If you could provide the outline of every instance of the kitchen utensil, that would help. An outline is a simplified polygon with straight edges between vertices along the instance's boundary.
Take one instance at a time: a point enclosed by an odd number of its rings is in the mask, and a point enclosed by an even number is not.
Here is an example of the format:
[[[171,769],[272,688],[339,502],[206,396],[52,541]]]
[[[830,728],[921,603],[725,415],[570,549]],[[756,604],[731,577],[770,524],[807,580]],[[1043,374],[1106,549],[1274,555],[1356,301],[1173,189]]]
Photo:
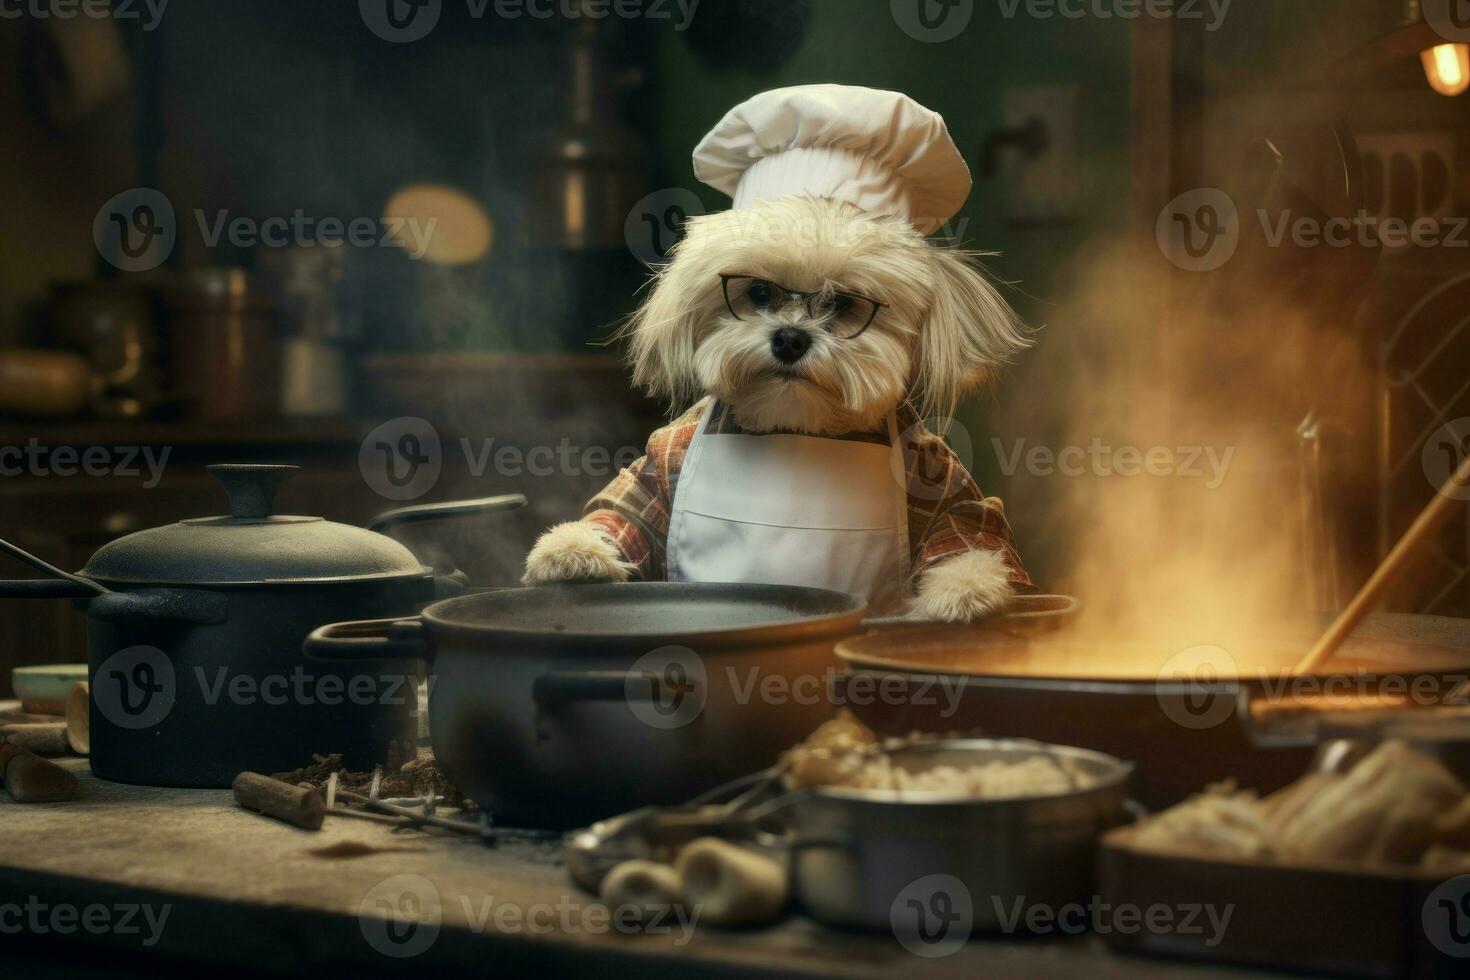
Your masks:
[[[1362,620],[1378,603],[1386,592],[1407,569],[1418,552],[1439,530],[1452,515],[1466,506],[1458,491],[1470,485],[1470,454],[1466,454],[1456,471],[1434,497],[1347,606],[1296,667],[1296,673],[1307,674],[1325,665]]]
[[[437,760],[460,789],[505,824],[566,827],[649,803],[674,803],[774,761],[781,751],[803,738],[833,710],[822,687],[833,669],[832,642],[856,629],[865,607],[860,599],[836,592],[781,586],[696,583],[630,583],[517,589],[466,596],[432,604],[418,618],[339,623],[314,630],[304,646],[309,658],[356,661],[386,658],[429,660],[431,735]]]
[[[24,710],[36,714],[59,715],[64,713],[71,687],[78,681],[84,681],[87,676],[87,664],[54,664],[13,668],[11,676],[12,688],[16,697],[20,699]]]
[[[1217,677],[1171,676],[1165,668],[1171,651],[1071,637],[1028,641],[962,628],[884,631],[841,641],[835,650],[849,670],[840,694],[860,720],[881,734],[969,730],[1085,747],[1137,762],[1134,797],[1151,808],[1176,804],[1209,782],[1229,778],[1265,792],[1285,786],[1309,766],[1315,745],[1301,741],[1288,745],[1260,737],[1255,718],[1274,707],[1304,704],[1316,693],[1339,693],[1371,699],[1386,691],[1413,692],[1437,699],[1450,699],[1470,673],[1470,624],[1433,617],[1398,617],[1393,628],[1350,639],[1332,665],[1304,680],[1290,669],[1296,658],[1289,643],[1272,665]],[[1426,619],[1436,626],[1434,643],[1397,640],[1394,633],[1417,638]],[[885,689],[888,697],[856,697],[855,692]]]
[[[0,351],[0,413],[39,417],[67,417],[79,414],[85,406],[91,389],[92,377],[86,362],[81,356],[68,352],[11,348]]]
[[[198,518],[125,536],[100,548],[79,574],[66,573],[0,540],[0,549],[48,575],[47,579],[0,582],[0,596],[70,598],[85,606],[88,618],[92,771],[103,778],[156,785],[227,787],[241,770],[286,771],[321,751],[341,752],[352,768],[369,769],[386,758],[389,747],[415,744],[417,664],[376,664],[372,670],[306,663],[301,656],[301,641],[322,619],[385,614],[411,615],[424,602],[463,591],[463,576],[426,569],[405,546],[376,531],[416,520],[501,512],[524,506],[525,497],[513,495],[393,510],[365,528],[272,513],[274,493],[296,466],[222,465],[208,468],[230,494],[230,516]]]
[[[77,682],[73,685],[65,705],[65,720],[67,741],[72,751],[80,755],[88,755],[90,751],[90,707],[89,684],[84,680]]]

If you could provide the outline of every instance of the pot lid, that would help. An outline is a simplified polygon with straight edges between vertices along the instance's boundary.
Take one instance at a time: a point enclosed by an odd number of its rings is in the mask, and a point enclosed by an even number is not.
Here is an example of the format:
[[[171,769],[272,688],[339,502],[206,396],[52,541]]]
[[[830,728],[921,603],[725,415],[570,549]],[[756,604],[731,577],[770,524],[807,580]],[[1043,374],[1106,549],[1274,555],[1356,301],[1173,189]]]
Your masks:
[[[229,494],[230,515],[192,519],[127,535],[98,549],[80,575],[106,583],[165,585],[250,585],[341,582],[421,576],[429,572],[404,545],[380,533],[315,517],[271,514],[273,500],[278,488],[300,468],[291,465],[223,464],[206,467]]]
[[[749,583],[700,583],[632,582],[612,584],[564,584],[492,591],[443,600],[424,609],[423,617],[433,630],[469,634],[480,640],[513,641],[512,650],[542,643],[560,648],[583,646],[602,654],[612,651],[642,654],[666,645],[697,644],[701,647],[756,647],[799,642],[830,641],[856,631],[867,605],[860,597],[817,588]]]

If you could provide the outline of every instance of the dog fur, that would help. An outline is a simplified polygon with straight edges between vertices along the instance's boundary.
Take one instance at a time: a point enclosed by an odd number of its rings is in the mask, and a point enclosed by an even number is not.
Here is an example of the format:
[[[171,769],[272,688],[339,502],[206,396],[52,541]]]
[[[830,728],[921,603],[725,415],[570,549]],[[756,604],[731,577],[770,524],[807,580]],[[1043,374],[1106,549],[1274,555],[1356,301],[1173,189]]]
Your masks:
[[[912,400],[921,418],[950,418],[962,396],[989,381],[996,369],[1029,344],[1028,333],[988,279],[975,253],[929,243],[907,221],[872,215],[844,202],[795,197],[691,219],[668,264],[657,273],[651,293],[626,326],[635,383],[679,408],[710,394],[731,406],[743,428],[756,432],[780,430],[827,435],[874,429],[904,399]],[[870,328],[855,339],[836,340],[799,306],[737,320],[726,307],[719,277],[723,273],[750,274],[805,291],[843,289],[888,302]],[[997,611],[1012,594],[1005,562],[999,553],[974,551],[952,557],[926,571],[917,585],[917,613],[946,621],[969,621]],[[594,527],[576,522],[553,527],[539,539],[527,559],[525,581],[530,584],[575,580],[625,580],[629,573],[612,541]],[[785,326],[805,331],[812,348],[794,365],[784,365],[771,355],[771,334]]]

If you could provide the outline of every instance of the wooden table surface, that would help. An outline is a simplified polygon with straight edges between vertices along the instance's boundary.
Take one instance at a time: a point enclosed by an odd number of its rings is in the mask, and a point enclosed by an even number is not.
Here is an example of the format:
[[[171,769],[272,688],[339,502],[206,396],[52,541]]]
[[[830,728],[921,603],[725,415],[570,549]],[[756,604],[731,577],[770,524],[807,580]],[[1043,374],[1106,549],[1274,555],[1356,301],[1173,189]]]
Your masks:
[[[132,918],[133,933],[121,928],[76,929],[46,955],[64,958],[81,941],[162,957],[289,974],[332,970],[345,977],[394,972],[520,975],[537,971],[693,976],[810,975],[892,979],[914,969],[927,977],[1068,977],[1258,976],[1225,968],[1129,958],[1108,952],[1097,937],[1030,939],[975,938],[952,956],[924,960],[908,952],[892,937],[833,931],[796,915],[775,927],[750,932],[671,926],[660,935],[611,929],[604,907],[569,883],[554,841],[514,841],[490,848],[473,839],[395,831],[378,823],[330,817],[320,832],[303,831],[237,808],[229,791],[161,789],[112,783],[92,777],[83,759],[64,760],[83,777],[84,798],[65,804],[16,805],[0,792],[0,930],[21,918],[5,904],[36,906],[39,923],[21,927],[49,942],[68,921],[49,918],[57,908],[107,906],[110,922],[122,927],[120,904],[148,906]],[[423,925],[402,946],[388,941],[379,901],[411,901],[413,896],[441,908],[439,926]],[[329,856],[327,848],[347,844],[364,845],[360,857]],[[389,957],[381,949],[414,951],[410,958]]]

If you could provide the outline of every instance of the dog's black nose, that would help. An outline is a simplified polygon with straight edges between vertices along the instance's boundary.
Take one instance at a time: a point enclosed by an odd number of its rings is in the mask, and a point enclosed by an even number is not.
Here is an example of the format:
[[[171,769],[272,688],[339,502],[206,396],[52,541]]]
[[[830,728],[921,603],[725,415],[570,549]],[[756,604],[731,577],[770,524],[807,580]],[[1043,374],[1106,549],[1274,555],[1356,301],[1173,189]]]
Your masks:
[[[811,338],[805,331],[792,327],[783,327],[773,334],[771,344],[773,355],[783,363],[790,364],[799,360],[811,348]]]

